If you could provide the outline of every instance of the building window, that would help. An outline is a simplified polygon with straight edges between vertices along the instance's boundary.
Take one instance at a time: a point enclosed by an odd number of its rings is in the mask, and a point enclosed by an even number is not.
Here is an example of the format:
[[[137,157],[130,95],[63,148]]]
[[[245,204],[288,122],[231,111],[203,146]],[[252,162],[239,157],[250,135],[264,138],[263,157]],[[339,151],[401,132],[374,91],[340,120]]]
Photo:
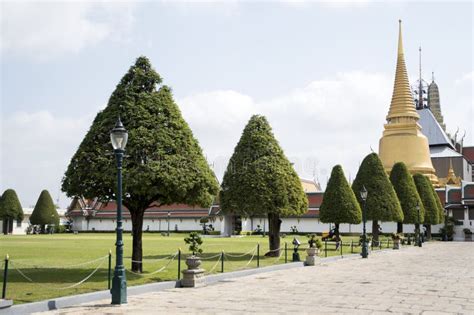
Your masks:
[[[464,220],[464,209],[453,209],[452,211],[452,215],[454,219],[459,220]]]
[[[474,220],[474,209],[469,209],[469,214],[468,212],[469,220]]]
[[[21,227],[22,221],[21,220],[17,220],[17,227]]]

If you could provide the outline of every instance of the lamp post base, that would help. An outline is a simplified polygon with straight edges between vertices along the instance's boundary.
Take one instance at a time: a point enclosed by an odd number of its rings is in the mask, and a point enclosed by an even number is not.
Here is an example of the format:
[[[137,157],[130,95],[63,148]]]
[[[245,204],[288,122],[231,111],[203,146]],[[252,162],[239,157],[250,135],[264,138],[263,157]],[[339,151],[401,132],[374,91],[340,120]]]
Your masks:
[[[127,303],[127,286],[125,273],[125,269],[116,269],[114,272],[114,276],[112,280],[112,286],[111,290],[112,298],[112,304],[123,304]]]
[[[368,258],[368,247],[367,243],[364,243],[362,247],[362,249],[361,254],[362,258]]]

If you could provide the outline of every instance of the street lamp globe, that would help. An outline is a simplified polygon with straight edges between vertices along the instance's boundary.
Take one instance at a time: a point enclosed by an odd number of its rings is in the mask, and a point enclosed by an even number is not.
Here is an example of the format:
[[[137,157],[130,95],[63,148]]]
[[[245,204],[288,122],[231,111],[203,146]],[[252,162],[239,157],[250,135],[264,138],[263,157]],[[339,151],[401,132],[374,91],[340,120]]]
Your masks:
[[[368,193],[365,187],[365,186],[364,184],[360,192],[360,194],[361,198],[365,201],[367,198]]]
[[[128,137],[128,133],[126,129],[124,127],[119,117],[117,120],[115,127],[113,128],[110,134],[111,142],[114,150],[119,150],[124,151],[127,143]]]

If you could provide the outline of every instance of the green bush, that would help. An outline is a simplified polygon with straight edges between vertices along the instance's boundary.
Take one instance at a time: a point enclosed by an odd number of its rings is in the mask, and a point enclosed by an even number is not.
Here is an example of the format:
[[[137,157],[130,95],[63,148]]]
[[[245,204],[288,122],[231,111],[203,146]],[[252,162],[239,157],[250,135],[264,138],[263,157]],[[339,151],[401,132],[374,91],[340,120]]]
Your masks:
[[[59,216],[56,210],[56,208],[50,195],[47,190],[43,190],[40,195],[32,213],[30,220],[31,224],[36,225],[41,225],[43,232],[45,225],[52,224],[59,226]]]
[[[413,176],[417,190],[420,196],[425,211],[424,215],[420,212],[421,219],[417,223],[433,224],[437,224],[439,220],[439,213],[438,206],[434,197],[432,190],[432,185],[428,177],[427,177],[422,174],[418,173]]]
[[[322,203],[320,207],[320,220],[324,223],[336,223],[336,234],[339,235],[339,224],[342,223],[357,224],[361,222],[362,218],[361,208],[352,189],[346,179],[341,166],[336,164],[332,170],[330,179],[329,179]]]
[[[0,219],[10,219],[23,220],[24,216],[21,204],[16,193],[14,189],[7,189],[0,198]]]
[[[416,186],[413,178],[410,174],[406,166],[403,162],[397,162],[393,167],[390,175],[390,179],[396,192],[401,205],[403,211],[404,217],[403,223],[409,224],[420,223],[418,216],[417,205],[420,205],[420,214],[422,219],[424,216],[424,208]]]

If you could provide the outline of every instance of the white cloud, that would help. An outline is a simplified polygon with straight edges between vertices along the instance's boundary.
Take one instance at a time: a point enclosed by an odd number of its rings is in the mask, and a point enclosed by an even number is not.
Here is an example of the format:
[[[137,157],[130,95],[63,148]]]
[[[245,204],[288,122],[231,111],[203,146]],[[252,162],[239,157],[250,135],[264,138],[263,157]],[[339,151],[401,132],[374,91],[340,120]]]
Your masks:
[[[372,147],[374,151],[378,151],[378,141],[381,136],[391,97],[392,78],[386,75],[355,72],[338,74],[333,78],[311,82],[307,86],[269,100],[257,101],[246,95],[233,91],[214,91],[190,96],[177,101],[184,115],[204,149],[210,161],[214,161],[216,174],[221,177],[235,146],[248,119],[254,114],[262,114],[267,117],[274,130],[276,136],[286,153],[295,164],[295,168],[302,177],[312,177],[316,165],[316,174],[323,183],[335,164],[341,164],[354,179],[359,163]]]
[[[2,52],[18,55],[25,55],[40,59],[46,59],[70,53],[77,53],[89,45],[94,45],[106,39],[119,40],[125,39],[133,23],[133,12],[134,4],[122,2],[118,3],[94,2],[87,2],[50,2],[1,2],[1,25],[1,46]]]
[[[59,189],[62,177],[71,158],[90,125],[95,114],[80,118],[58,117],[47,111],[34,112],[36,113],[17,112],[9,116],[2,117],[2,135],[0,139],[0,159],[1,163],[0,174],[0,189],[14,188],[18,193],[23,206],[27,207],[34,204],[42,189],[48,189],[54,199],[58,197]],[[65,206],[68,202],[64,194],[60,194],[60,205]]]

